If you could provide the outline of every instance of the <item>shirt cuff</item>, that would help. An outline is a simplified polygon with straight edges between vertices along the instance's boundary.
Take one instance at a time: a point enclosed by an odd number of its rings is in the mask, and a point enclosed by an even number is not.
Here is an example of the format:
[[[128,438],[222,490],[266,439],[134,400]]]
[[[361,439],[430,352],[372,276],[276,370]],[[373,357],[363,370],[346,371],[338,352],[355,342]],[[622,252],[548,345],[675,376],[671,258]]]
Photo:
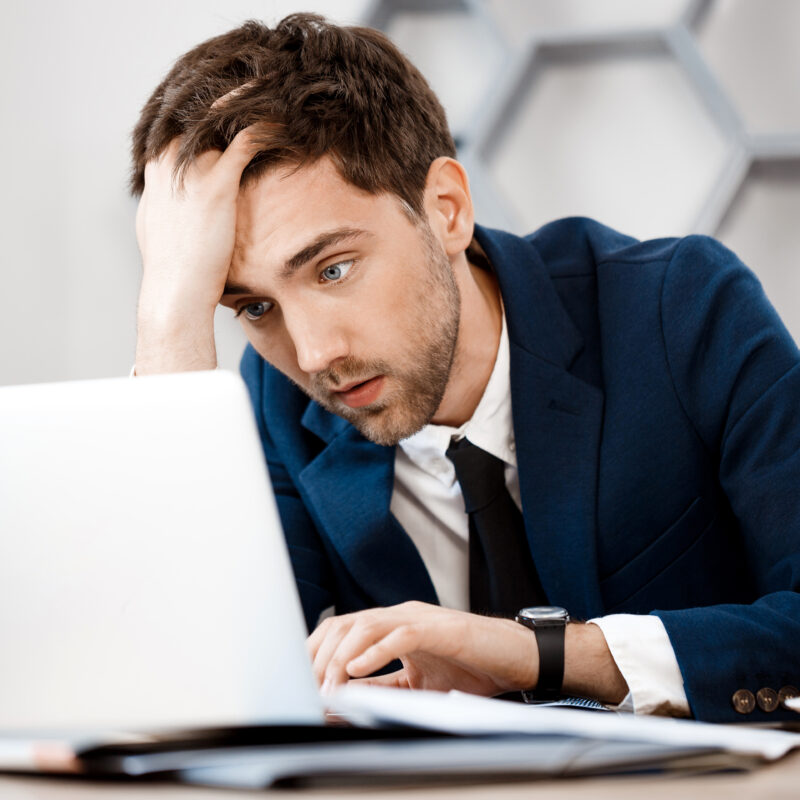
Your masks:
[[[650,615],[617,614],[588,620],[601,628],[612,656],[629,688],[629,693],[617,710],[631,710],[635,713],[690,717],[690,711],[683,685],[683,681],[674,651],[662,621],[659,617]]]

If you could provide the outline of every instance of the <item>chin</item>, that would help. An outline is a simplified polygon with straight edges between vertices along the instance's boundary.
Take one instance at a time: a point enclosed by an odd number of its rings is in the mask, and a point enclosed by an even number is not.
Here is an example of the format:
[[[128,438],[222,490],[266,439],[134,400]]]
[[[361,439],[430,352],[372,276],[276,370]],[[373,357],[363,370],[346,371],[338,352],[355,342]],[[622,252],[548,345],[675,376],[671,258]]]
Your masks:
[[[420,414],[414,415],[410,413],[392,414],[390,409],[386,408],[366,416],[362,416],[358,419],[348,419],[366,439],[380,445],[393,447],[403,440],[415,434],[429,423],[432,414]]]

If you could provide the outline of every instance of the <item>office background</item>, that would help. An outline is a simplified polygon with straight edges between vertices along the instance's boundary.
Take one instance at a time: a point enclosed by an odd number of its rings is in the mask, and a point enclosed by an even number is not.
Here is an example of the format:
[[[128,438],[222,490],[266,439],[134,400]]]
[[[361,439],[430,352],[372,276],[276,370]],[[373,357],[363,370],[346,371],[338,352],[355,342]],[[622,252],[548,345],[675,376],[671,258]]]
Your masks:
[[[95,0],[16,2],[0,9],[1,183],[0,385],[127,374],[134,355],[136,299],[140,266],[133,228],[136,203],[126,193],[129,135],[142,104],[176,57],[196,43],[255,16],[272,23],[294,10],[318,11],[342,23],[367,22],[384,28],[421,68],[443,100],[470,174],[480,222],[523,233],[562,215],[586,214],[638,237],[712,233],[735,250],[755,270],[796,339],[800,340],[800,15],[796,0],[440,0],[349,0],[138,0],[136,4]],[[220,364],[235,368],[244,340],[228,309],[220,309],[217,319]]]

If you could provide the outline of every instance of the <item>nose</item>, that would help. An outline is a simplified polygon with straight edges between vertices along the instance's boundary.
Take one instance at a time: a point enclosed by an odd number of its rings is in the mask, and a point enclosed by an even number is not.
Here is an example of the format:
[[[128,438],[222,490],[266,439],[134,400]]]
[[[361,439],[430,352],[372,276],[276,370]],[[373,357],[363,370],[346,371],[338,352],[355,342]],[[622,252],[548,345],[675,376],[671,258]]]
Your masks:
[[[348,355],[348,344],[340,324],[319,310],[310,308],[295,309],[289,317],[284,311],[285,322],[290,337],[293,342],[298,366],[302,372],[312,375],[327,368],[338,359]]]

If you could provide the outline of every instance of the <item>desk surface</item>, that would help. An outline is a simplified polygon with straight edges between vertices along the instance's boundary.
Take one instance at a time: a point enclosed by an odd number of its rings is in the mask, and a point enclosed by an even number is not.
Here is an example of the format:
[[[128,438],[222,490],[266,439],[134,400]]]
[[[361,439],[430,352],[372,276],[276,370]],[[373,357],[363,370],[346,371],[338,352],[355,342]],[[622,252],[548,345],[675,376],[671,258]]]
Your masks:
[[[490,793],[493,800],[519,800],[533,798],[612,800],[674,800],[677,794],[687,799],[701,796],[703,800],[729,800],[733,797],[747,797],[762,800],[796,800],[800,793],[800,751],[780,761],[750,773],[726,774],[676,778],[668,776],[585,779],[451,786],[383,789],[361,788],[264,791],[220,790],[179,786],[162,783],[134,784],[114,784],[42,778],[0,776],[0,799],[9,800],[146,800],[166,798],[205,800],[235,800],[250,796],[272,796],[288,800],[293,796],[307,800],[340,800],[345,797],[396,800],[425,797],[434,800],[482,800]]]

